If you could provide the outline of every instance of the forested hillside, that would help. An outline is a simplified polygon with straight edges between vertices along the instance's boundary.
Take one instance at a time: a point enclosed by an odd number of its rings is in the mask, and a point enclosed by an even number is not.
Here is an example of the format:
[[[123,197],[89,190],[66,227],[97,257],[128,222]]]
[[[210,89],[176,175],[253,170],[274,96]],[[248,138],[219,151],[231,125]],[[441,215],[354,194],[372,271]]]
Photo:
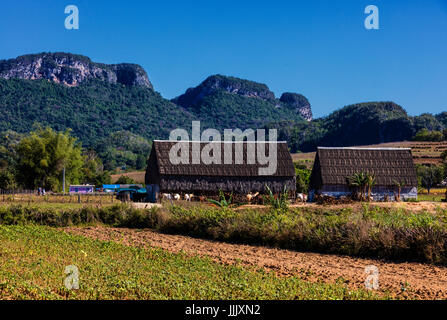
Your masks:
[[[223,75],[213,75],[170,102],[154,90],[144,69],[137,65],[129,64],[107,65],[93,62],[87,57],[65,53],[43,53],[24,56],[14,59],[0,61],[0,133],[11,138],[0,142],[0,148],[10,149],[10,144],[23,134],[29,132],[34,128],[48,126],[58,131],[70,130],[86,150],[94,150],[101,158],[106,169],[110,170],[123,165],[133,168],[143,169],[153,139],[168,139],[171,129],[183,128],[189,131],[193,120],[200,120],[202,129],[215,128],[222,132],[228,128],[275,128],[279,129],[279,139],[288,141],[291,151],[312,151],[318,146],[346,146],[374,144],[412,139],[419,131],[418,137],[439,137],[447,125],[447,111],[435,116],[427,113],[414,117],[408,115],[403,107],[391,102],[368,102],[346,106],[323,118],[313,119],[311,105],[306,97],[297,93],[283,93],[279,99],[265,84]],[[4,163],[8,156],[0,155]]]
[[[158,93],[149,88],[139,87],[129,87],[119,84],[113,84],[96,80],[87,82],[75,87],[69,87],[44,80],[22,80],[14,79],[8,80],[0,79],[0,131],[13,130],[21,133],[29,132],[34,123],[39,123],[44,126],[48,125],[57,130],[72,129],[74,134],[79,138],[85,147],[96,147],[98,143],[111,134],[118,131],[126,130],[149,139],[160,138],[168,138],[170,130],[179,127],[191,127],[191,121],[195,118],[189,112],[165,99]]]
[[[330,114],[326,117],[316,119],[308,123],[296,123],[292,121],[280,122],[273,122],[265,127],[269,128],[280,127],[280,139],[288,141],[292,151],[314,151],[317,146],[347,146],[364,145],[407,140],[411,140],[417,132],[424,128],[428,130],[443,130],[445,126],[442,121],[443,114],[435,116],[428,114],[412,117],[407,114],[404,108],[392,102],[368,102],[347,106]]]
[[[172,100],[173,102],[186,109],[195,115],[200,119],[208,126],[219,129],[224,128],[260,128],[269,121],[292,120],[298,122],[303,122],[312,119],[312,114],[309,102],[304,96],[292,93],[283,94],[282,99],[276,99],[274,93],[264,84],[238,78],[219,75],[214,75],[209,77],[196,87],[188,89],[184,94]]]

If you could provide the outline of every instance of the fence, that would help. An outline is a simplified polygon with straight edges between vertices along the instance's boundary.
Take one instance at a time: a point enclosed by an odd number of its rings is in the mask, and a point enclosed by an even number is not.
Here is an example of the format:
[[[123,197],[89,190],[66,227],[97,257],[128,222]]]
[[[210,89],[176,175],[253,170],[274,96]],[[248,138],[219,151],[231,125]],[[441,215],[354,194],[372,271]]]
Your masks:
[[[10,195],[27,194],[37,194],[37,190],[19,189],[14,189],[8,190],[0,189],[0,195]]]
[[[110,193],[100,193],[78,194],[68,194],[47,192],[45,195],[38,195],[37,190],[21,190],[23,189],[6,190],[0,189],[0,201],[5,202],[36,202],[59,203],[87,203],[106,204],[115,203],[119,201],[115,199],[115,195]]]

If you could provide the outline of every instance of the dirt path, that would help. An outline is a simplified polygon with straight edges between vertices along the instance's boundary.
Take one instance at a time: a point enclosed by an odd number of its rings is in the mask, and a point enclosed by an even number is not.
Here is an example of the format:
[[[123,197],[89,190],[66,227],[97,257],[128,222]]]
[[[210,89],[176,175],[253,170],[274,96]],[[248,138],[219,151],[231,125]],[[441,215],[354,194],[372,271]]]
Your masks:
[[[259,266],[273,271],[282,276],[297,275],[308,281],[320,281],[329,282],[342,281],[352,288],[365,288],[365,266],[374,265],[379,268],[379,292],[388,293],[398,298],[437,299],[447,299],[447,267],[442,267],[418,263],[396,263],[334,255],[298,252],[287,250],[245,245],[240,245],[197,239],[185,236],[163,234],[149,229],[140,230],[119,228],[99,227],[70,227],[62,229],[68,232],[96,239],[119,242],[129,246],[158,247],[173,252],[183,251],[188,254],[206,256],[226,264],[232,264],[239,262],[246,265]]]

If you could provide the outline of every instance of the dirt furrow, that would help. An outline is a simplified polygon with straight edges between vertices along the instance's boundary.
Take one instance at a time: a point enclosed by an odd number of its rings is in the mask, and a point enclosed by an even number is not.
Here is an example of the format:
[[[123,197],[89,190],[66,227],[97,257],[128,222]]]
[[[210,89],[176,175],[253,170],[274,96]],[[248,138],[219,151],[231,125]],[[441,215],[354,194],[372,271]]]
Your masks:
[[[436,299],[447,299],[447,267],[418,263],[406,262],[400,263],[335,255],[301,252],[257,246],[230,244],[216,241],[204,240],[178,235],[167,235],[148,229],[140,230],[120,228],[98,227],[71,227],[63,229],[71,233],[101,240],[114,241],[130,246],[157,247],[173,252],[178,252],[182,251],[190,255],[208,256],[214,260],[227,264],[241,263],[247,265],[262,267],[275,272],[281,276],[296,275],[307,281],[343,282],[352,288],[365,288],[365,280],[367,276],[365,272],[365,266],[375,265],[379,271],[379,292],[389,294],[397,298]]]

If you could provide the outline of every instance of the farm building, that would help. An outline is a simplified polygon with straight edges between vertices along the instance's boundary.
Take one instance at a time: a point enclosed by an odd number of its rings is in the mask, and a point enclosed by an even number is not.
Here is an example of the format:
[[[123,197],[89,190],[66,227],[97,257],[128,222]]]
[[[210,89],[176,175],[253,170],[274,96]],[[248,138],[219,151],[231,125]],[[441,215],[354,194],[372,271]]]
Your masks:
[[[72,194],[84,194],[93,193],[95,188],[95,186],[93,185],[70,185],[69,188],[69,193]]]
[[[349,177],[356,173],[368,173],[374,175],[375,179],[371,195],[374,200],[382,200],[386,198],[392,200],[396,194],[400,191],[401,199],[417,198],[417,178],[410,148],[384,148],[318,147],[310,179],[310,200],[315,194],[332,196],[337,197],[350,195],[354,190],[349,184]]]
[[[261,164],[258,158],[254,162],[247,160],[257,154],[260,147],[265,148],[265,155],[269,155],[269,143],[263,142],[181,142],[189,151],[186,163],[173,164],[170,158],[170,149],[180,141],[154,141],[147,168],[145,179],[148,192],[177,193],[193,193],[197,195],[215,195],[221,190],[225,192],[233,192],[237,194],[246,194],[250,192],[266,192],[265,184],[269,186],[274,193],[283,192],[285,186],[293,194],[296,189],[296,180],[293,162],[286,143],[281,141],[273,143],[277,150],[276,163],[276,171],[272,174],[266,175],[260,174],[260,169],[265,168],[268,164]],[[205,164],[200,155],[203,155],[204,149],[211,146],[217,150],[216,155],[220,154],[217,163]],[[243,156],[242,161],[236,161],[236,153]],[[198,163],[193,161],[193,157],[198,158]]]

